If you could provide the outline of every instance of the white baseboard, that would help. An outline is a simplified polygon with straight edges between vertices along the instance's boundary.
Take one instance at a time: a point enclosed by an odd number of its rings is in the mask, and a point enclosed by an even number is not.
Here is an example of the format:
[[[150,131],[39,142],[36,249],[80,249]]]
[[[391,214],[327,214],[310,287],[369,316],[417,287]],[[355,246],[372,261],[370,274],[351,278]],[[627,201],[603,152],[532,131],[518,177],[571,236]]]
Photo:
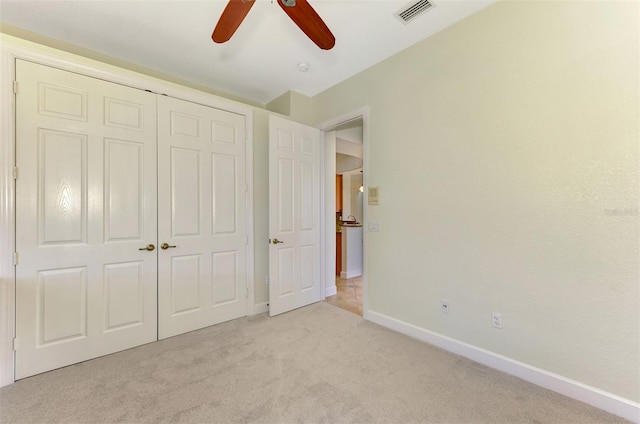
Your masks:
[[[363,273],[362,269],[357,269],[359,270],[341,271],[340,276],[343,279],[347,279],[360,276],[364,274]]]
[[[335,284],[331,286],[327,286],[325,289],[325,297],[327,297],[332,296],[337,294],[337,287]]]
[[[268,312],[269,311],[269,307],[267,302],[262,302],[264,303],[256,304],[253,307],[253,315],[255,315]]]
[[[13,369],[14,362],[13,347],[13,343],[0,343],[0,365],[6,364],[9,366],[3,367],[5,366],[0,367],[0,388],[14,383],[14,367]]]
[[[427,343],[431,344],[474,361],[517,377],[524,380],[601,409],[636,423],[640,423],[640,404],[635,402],[573,380],[492,352],[416,326],[376,312],[369,310],[366,319],[372,322]]]

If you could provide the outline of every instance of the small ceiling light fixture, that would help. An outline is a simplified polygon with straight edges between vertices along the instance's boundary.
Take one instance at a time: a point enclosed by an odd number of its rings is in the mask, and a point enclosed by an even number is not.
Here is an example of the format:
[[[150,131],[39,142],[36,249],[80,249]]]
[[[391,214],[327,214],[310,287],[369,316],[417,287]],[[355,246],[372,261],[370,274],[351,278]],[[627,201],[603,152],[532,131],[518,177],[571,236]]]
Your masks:
[[[302,63],[298,63],[297,67],[300,72],[307,72],[310,70],[310,66],[309,64],[305,62],[300,62]]]

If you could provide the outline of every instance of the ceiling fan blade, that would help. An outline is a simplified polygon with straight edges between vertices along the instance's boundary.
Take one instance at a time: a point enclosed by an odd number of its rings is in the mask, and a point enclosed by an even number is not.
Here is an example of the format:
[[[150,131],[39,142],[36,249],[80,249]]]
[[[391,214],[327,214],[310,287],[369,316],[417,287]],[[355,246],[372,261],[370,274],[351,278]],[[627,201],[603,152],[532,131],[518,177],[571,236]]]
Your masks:
[[[278,0],[278,3],[286,13],[307,36],[321,49],[328,50],[334,47],[335,43],[335,38],[322,19],[312,7],[307,0]],[[295,5],[287,6],[287,3],[295,3]]]
[[[230,39],[244,19],[255,2],[255,0],[229,0],[212,34],[212,40],[217,43],[224,43]]]

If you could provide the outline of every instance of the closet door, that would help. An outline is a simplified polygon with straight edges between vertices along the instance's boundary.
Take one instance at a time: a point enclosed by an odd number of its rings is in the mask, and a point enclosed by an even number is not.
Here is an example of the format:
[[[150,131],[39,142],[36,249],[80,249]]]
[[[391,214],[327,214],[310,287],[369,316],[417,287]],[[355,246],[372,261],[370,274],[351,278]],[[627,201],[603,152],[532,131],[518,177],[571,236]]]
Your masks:
[[[24,61],[18,60],[16,65],[18,88],[16,98],[16,160],[18,171],[16,183],[16,247],[18,258],[16,269],[16,379],[157,340],[157,250],[151,250],[157,235],[156,162],[156,96],[151,93]]]
[[[248,190],[245,166],[246,144],[244,116],[163,96],[158,98],[158,162],[159,242],[161,248],[159,252],[158,300],[159,338],[168,337],[246,315],[247,295],[247,252],[248,236],[246,228]]]

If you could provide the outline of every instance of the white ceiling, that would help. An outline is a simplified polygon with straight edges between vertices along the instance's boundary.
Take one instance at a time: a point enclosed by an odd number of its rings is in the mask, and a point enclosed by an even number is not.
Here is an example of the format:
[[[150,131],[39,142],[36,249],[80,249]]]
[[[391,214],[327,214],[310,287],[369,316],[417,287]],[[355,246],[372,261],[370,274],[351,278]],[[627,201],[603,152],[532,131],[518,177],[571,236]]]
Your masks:
[[[313,7],[324,20],[337,39],[333,50],[325,51],[314,45],[272,0],[258,0],[234,36],[225,45],[211,42],[211,33],[226,4],[226,0],[177,0],[110,1],[66,0],[0,0],[0,21],[4,23],[104,54],[262,104],[266,104],[289,90],[312,96],[398,52],[494,2],[496,0],[433,0],[434,6],[425,13],[406,25],[392,14],[411,2],[404,0],[309,0]],[[297,64],[307,62],[311,68],[307,73],[299,72]]]

